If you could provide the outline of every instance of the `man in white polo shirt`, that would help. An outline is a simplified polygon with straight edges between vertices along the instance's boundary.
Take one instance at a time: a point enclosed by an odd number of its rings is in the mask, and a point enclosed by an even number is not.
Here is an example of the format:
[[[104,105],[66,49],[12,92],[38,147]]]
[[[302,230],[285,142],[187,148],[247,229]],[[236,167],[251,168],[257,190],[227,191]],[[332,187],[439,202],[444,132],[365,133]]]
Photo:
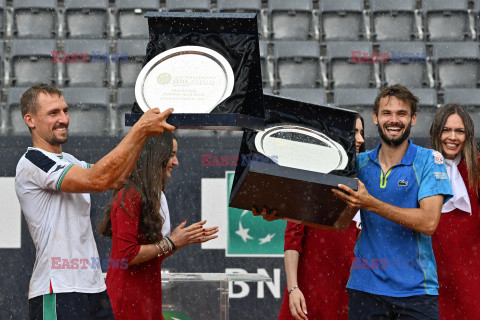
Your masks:
[[[78,160],[72,155],[62,152],[62,144],[66,142],[69,122],[68,107],[60,90],[45,84],[30,87],[21,97],[20,104],[22,115],[31,133],[33,144],[22,157],[17,165],[15,186],[18,197],[36,249],[36,259],[29,290],[29,307],[30,319],[114,319],[99,262],[99,257],[94,239],[90,218],[90,199],[89,192],[99,192],[120,187],[124,179],[129,176],[148,136],[161,134],[164,130],[171,131],[176,128],[166,123],[166,118],[171,114],[172,108],[162,113],[157,109],[150,110],[144,114],[118,146],[94,165]]]

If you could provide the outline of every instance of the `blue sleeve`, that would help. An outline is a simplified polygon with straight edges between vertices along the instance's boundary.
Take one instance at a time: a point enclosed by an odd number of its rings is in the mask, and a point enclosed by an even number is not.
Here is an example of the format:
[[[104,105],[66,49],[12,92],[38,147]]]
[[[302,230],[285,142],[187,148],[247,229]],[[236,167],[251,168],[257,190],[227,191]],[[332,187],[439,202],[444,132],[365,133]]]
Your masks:
[[[426,160],[425,158],[423,169],[419,177],[419,184],[418,201],[424,198],[436,195],[444,195],[444,203],[451,198],[453,194],[450,181],[446,169],[443,156],[440,152],[432,150],[428,150],[425,154]],[[419,175],[420,172],[416,171]]]

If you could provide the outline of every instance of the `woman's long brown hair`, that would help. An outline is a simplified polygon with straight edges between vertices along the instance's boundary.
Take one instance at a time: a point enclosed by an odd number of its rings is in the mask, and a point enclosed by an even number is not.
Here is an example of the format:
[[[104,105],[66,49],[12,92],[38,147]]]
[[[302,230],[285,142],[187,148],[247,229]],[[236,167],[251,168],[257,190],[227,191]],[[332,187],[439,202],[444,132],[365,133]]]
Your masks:
[[[105,210],[105,216],[99,224],[97,230],[99,234],[109,237],[112,236],[111,220],[110,215],[115,199],[119,191],[123,189],[121,202],[121,206],[128,214],[133,215],[124,207],[124,198],[129,189],[132,189],[141,196],[141,209],[139,226],[149,243],[154,243],[158,241],[162,238],[161,232],[164,221],[163,217],[159,213],[161,205],[161,193],[165,188],[166,179],[165,174],[167,163],[171,156],[173,147],[173,139],[177,140],[173,133],[165,132],[159,136],[153,136],[148,138],[131,174],[125,181],[121,189],[115,191],[110,201]]]
[[[453,103],[445,105],[438,110],[436,114],[430,129],[430,133],[431,147],[438,151],[443,152],[441,140],[442,131],[449,116],[453,114],[458,114],[464,123],[465,129],[465,143],[462,152],[462,157],[465,161],[468,175],[469,184],[469,188],[473,190],[478,194],[480,182],[480,171],[478,159],[479,155],[477,151],[474,135],[474,124],[470,116],[464,107],[458,104]]]

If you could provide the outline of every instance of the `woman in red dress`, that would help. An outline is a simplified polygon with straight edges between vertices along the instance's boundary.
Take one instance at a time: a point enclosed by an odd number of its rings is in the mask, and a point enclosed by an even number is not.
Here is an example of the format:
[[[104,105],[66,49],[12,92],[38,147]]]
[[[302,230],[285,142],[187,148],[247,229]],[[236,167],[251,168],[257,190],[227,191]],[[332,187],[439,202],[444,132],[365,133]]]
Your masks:
[[[354,257],[353,251],[357,238],[358,231],[354,220],[344,232],[316,228],[288,221],[285,233],[285,266],[287,277],[287,286],[284,292],[284,297],[278,320],[307,319],[321,320],[319,319],[337,320],[348,319],[348,295],[345,288],[349,278],[350,268]],[[355,134],[357,153],[365,151],[364,140],[364,123],[362,118],[358,117],[356,121]]]
[[[480,319],[478,304],[480,300],[480,205],[479,200],[480,178],[480,156],[476,148],[474,136],[474,124],[467,111],[461,106],[457,104],[447,104],[438,110],[430,130],[431,144],[432,148],[441,152],[444,157],[454,196],[443,205],[439,224],[432,238],[432,243],[436,260],[439,285],[439,296],[440,318],[445,320],[456,319]]]
[[[99,226],[98,231],[103,235],[112,237],[112,246],[110,264],[106,279],[107,289],[116,320],[129,320],[133,319],[144,320],[162,319],[161,265],[162,261],[182,247],[194,243],[205,242],[217,237],[218,227],[204,228],[205,221],[197,222],[187,227],[184,220],[170,235],[170,217],[164,191],[166,182],[170,177],[172,168],[179,164],[176,156],[177,150],[177,140],[173,134],[165,132],[161,136],[148,138],[130,177],[125,181],[123,187],[115,192],[109,206],[105,217]]]

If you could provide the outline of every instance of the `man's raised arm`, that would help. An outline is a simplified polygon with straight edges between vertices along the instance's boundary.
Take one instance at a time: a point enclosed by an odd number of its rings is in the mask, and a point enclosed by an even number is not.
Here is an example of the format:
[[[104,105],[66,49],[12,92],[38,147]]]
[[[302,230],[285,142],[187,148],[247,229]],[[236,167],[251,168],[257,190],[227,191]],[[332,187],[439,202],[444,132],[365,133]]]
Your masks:
[[[168,124],[166,120],[173,111],[172,107],[161,113],[159,109],[155,108],[146,112],[132,128],[118,146],[100,160],[91,168],[85,169],[75,165],[70,168],[63,179],[60,186],[60,191],[76,193],[101,192],[111,189],[116,189],[120,187],[125,179],[129,176],[145,143],[148,136],[159,135],[166,131],[172,131],[177,128]]]

